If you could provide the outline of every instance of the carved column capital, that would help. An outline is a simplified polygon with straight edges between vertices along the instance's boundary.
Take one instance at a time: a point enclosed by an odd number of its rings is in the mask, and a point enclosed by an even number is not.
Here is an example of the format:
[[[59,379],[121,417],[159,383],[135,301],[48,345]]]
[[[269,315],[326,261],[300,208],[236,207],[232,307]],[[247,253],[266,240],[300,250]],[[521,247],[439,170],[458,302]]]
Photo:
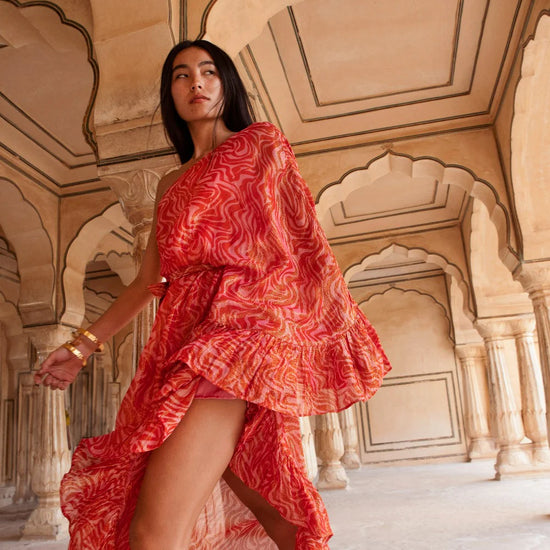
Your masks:
[[[510,320],[510,328],[513,335],[517,337],[523,335],[532,336],[535,330],[536,324],[536,320],[534,314],[524,315],[515,317]]]
[[[479,342],[480,343],[459,344],[455,346],[455,349],[457,356],[461,362],[465,362],[471,359],[476,360],[481,360],[486,357],[486,353],[485,348],[483,343]]]
[[[550,295],[550,261],[540,261],[542,262],[523,263],[513,272],[513,277],[521,283],[525,291],[530,295],[534,292],[546,291],[547,294]]]
[[[157,185],[161,177],[161,172],[151,169],[140,169],[116,174],[102,176],[102,180],[106,182],[116,194],[125,215],[131,224],[135,236],[145,226],[150,226],[152,222]]]
[[[475,327],[484,340],[491,340],[491,341],[509,338],[511,337],[511,330],[508,318],[496,317],[491,318],[477,319],[474,323]]]
[[[29,336],[38,353],[38,363],[43,361],[49,353],[71,338],[72,329],[73,328],[57,324],[50,325],[45,325],[27,328],[24,329],[25,334]]]

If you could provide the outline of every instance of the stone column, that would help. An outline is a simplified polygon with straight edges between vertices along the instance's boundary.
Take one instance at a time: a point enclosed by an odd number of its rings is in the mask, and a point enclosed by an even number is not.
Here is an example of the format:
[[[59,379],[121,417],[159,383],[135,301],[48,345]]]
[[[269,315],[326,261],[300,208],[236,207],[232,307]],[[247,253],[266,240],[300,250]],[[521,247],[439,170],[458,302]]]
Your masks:
[[[317,485],[319,489],[341,489],[347,487],[349,480],[342,464],[341,459],[344,453],[344,444],[338,416],[338,413],[328,413],[316,417],[316,425],[315,434],[317,455],[321,461],[318,483]]]
[[[105,351],[94,353],[92,368],[92,374],[91,378],[92,384],[92,410],[91,427],[93,436],[103,435],[105,433],[106,391],[107,378],[104,366],[104,359]]]
[[[24,528],[22,538],[27,540],[37,538],[55,540],[66,537],[68,533],[68,522],[62,515],[60,508],[59,488],[62,477],[70,465],[70,456],[67,439],[64,392],[51,390],[39,385],[33,391],[33,437],[32,488],[38,499],[38,506],[32,513]],[[34,328],[28,332],[38,352],[38,363],[45,359],[48,353],[57,347],[70,336],[70,330],[54,325]]]
[[[509,371],[509,365],[507,365],[503,342],[510,337],[510,329],[507,322],[501,319],[476,320],[476,328],[484,339],[488,357],[490,389],[495,415],[496,432],[499,449],[495,466],[497,480],[504,476],[517,473],[523,473],[531,469],[531,459],[520,445],[524,435],[523,425],[520,408],[515,401]]]
[[[131,224],[134,237],[134,246],[133,255],[137,273],[141,264],[152,226],[156,190],[160,177],[160,173],[153,169],[140,169],[127,172],[112,174],[102,174],[102,180],[109,184],[119,199],[125,215]],[[157,302],[155,299],[137,315],[134,321],[134,332],[133,362],[134,374],[137,367],[139,356],[149,336],[157,308]]]
[[[4,422],[5,428],[0,431],[0,437],[4,437],[4,442],[8,445],[4,449],[4,455],[0,458],[0,462],[11,483],[0,488],[0,505],[9,505],[16,502],[20,509],[25,502],[29,507],[34,507],[36,498],[31,488],[30,478],[31,468],[31,431],[30,424],[32,416],[32,393],[33,383],[30,371],[31,358],[34,351],[27,336],[17,330],[15,334],[9,335],[6,351],[8,388],[13,387],[14,391],[13,395],[14,399],[3,403],[5,418]]]
[[[497,451],[491,433],[489,420],[488,399],[488,393],[485,358],[486,356],[483,344],[464,344],[455,346],[455,352],[459,360],[462,369],[464,389],[464,420],[466,432],[469,440],[468,451],[469,460],[494,457]]]
[[[317,475],[318,469],[314,438],[309,417],[299,417],[300,424],[301,438],[308,478],[313,481]]]
[[[105,422],[105,429],[106,433],[114,430],[115,426],[117,413],[120,407],[120,383],[116,382],[109,382],[107,389],[107,398]]]
[[[36,497],[31,488],[32,460],[32,431],[33,407],[36,403],[33,399],[33,393],[34,383],[32,377],[32,373],[20,373],[18,385],[17,437],[16,482],[15,492],[13,500],[15,504],[25,504],[30,503],[35,504]]]
[[[537,263],[522,264],[514,274],[514,278],[520,282],[532,301],[535,317],[539,348],[540,362],[545,393],[547,427],[550,426],[550,262],[535,262]]]
[[[361,465],[361,461],[359,455],[359,445],[358,430],[355,412],[355,406],[353,405],[338,413],[343,439],[344,453],[341,460],[342,463],[346,469],[359,469]]]
[[[525,434],[533,442],[533,465],[539,468],[550,468],[550,450],[548,444],[548,432],[546,418],[546,407],[542,375],[534,339],[535,320],[532,316],[515,319],[511,325],[516,341],[516,347],[521,380],[522,414]]]

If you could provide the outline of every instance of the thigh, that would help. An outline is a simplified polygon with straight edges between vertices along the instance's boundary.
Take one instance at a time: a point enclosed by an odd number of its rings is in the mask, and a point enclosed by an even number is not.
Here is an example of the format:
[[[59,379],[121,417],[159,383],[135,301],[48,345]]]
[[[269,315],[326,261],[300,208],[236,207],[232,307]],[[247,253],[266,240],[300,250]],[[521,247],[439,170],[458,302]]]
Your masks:
[[[190,535],[197,517],[216,484],[229,463],[242,430],[246,405],[244,401],[235,399],[229,400],[201,399],[195,400],[176,429],[159,448],[151,453],[141,487],[133,522],[133,530],[142,534],[146,532],[155,537],[160,547],[168,547],[179,542],[185,543]]]

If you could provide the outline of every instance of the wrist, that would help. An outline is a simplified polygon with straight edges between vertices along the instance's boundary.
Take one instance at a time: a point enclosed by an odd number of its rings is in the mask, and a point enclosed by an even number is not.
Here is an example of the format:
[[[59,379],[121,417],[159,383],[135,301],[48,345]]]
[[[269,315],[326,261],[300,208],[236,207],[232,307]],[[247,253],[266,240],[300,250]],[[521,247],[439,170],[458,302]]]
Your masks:
[[[75,346],[72,341],[68,341],[63,344],[60,346],[67,350],[81,362],[83,368],[84,367],[85,367],[87,362],[87,358],[80,349]]]
[[[70,343],[77,349],[78,349],[86,360],[96,351],[96,346],[91,342],[77,335]]]
[[[103,345],[96,336],[87,330],[82,328],[78,328],[73,333],[73,340],[61,345],[81,361],[82,367],[86,366],[87,360],[95,351],[103,351],[104,347]]]

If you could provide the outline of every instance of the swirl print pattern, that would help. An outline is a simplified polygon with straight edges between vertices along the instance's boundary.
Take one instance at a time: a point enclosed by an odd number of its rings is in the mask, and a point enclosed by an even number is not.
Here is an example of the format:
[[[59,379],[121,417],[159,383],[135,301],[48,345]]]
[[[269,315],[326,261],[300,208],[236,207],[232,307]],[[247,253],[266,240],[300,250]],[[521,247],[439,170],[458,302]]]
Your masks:
[[[62,483],[62,510],[70,521],[71,550],[127,550],[129,527],[149,452],[160,446],[176,427],[190,405],[203,378],[249,404],[243,431],[230,464],[231,470],[298,528],[297,550],[326,550],[331,533],[326,512],[317,491],[307,478],[301,445],[298,417],[340,410],[375,394],[390,366],[373,328],[351,298],[332,253],[316,219],[313,200],[299,172],[289,144],[279,131],[270,123],[256,123],[234,135],[184,173],[163,196],[158,205],[157,238],[163,275],[167,282],[150,289],[162,298],[149,341],[142,352],[139,368],[122,403],[113,433],[81,441],[74,454],[72,466]],[[254,518],[221,479],[195,525],[192,548],[239,550],[276,548]]]

